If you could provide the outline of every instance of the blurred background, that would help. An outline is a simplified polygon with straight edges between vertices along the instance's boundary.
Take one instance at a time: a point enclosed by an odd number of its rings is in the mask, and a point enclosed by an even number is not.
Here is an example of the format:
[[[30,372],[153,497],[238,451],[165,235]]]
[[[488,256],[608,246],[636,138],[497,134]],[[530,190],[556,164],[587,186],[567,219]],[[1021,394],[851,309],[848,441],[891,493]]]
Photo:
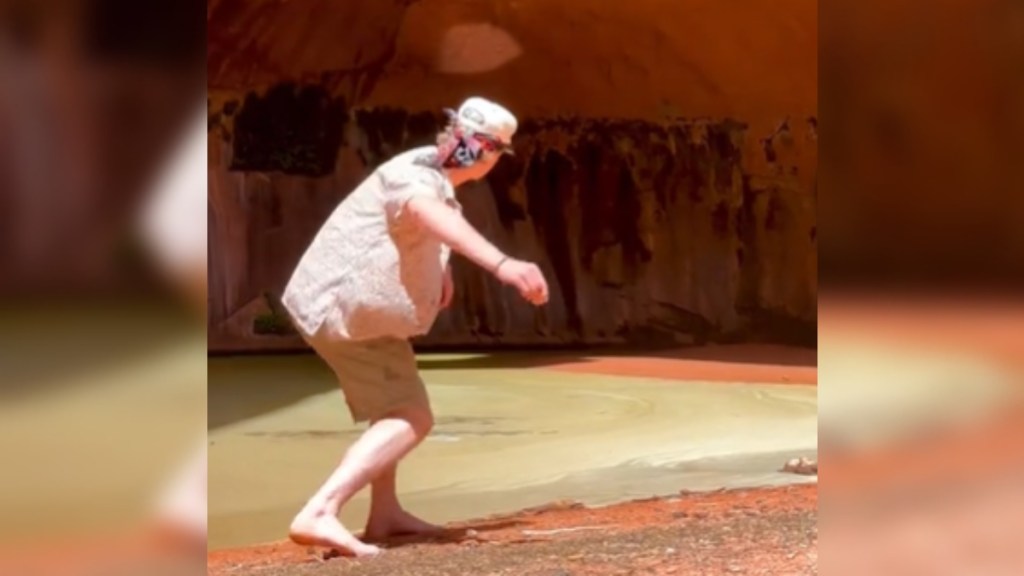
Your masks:
[[[924,5],[908,2],[835,2],[821,4],[820,82],[822,199],[817,210],[821,221],[819,324],[819,411],[821,568],[827,574],[1011,574],[1024,570],[1020,547],[1024,422],[1021,418],[1020,387],[1024,356],[1024,305],[1021,279],[1024,271],[1024,181],[1021,170],[1024,151],[1024,9],[1018,1],[953,1]]]
[[[205,336],[202,319],[205,302],[205,166],[189,159],[205,160],[205,134],[190,127],[205,124],[205,25],[201,4],[185,2],[5,0],[0,3],[0,381],[0,448],[5,458],[0,486],[0,571],[7,573],[86,571],[119,568],[143,574],[158,556],[176,565],[185,558],[147,537],[168,487],[203,442],[205,431]],[[46,550],[62,545],[66,555],[39,553]]]

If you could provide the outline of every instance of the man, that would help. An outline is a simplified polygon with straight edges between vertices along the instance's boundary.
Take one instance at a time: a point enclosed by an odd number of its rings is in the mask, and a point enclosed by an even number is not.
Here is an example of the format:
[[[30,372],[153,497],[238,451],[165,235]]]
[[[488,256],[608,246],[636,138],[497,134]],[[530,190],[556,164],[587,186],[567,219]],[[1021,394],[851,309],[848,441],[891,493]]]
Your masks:
[[[440,309],[450,305],[453,289],[448,258],[452,249],[514,288],[537,307],[546,303],[549,289],[537,265],[510,258],[486,240],[464,219],[453,189],[459,185],[485,176],[509,149],[518,122],[508,110],[483,98],[470,98],[455,112],[449,112],[450,123],[439,136],[436,145],[410,150],[381,165],[334,210],[303,256],[281,299],[302,335],[336,373],[354,421],[371,423],[367,431],[351,446],[338,467],[294,519],[289,534],[296,543],[328,547],[347,555],[370,556],[381,551],[369,542],[395,535],[427,532],[438,529],[403,510],[396,495],[396,464],[427,436],[433,425],[431,407],[408,338],[428,333]],[[361,542],[337,518],[341,507],[364,486],[371,484],[370,514]]]

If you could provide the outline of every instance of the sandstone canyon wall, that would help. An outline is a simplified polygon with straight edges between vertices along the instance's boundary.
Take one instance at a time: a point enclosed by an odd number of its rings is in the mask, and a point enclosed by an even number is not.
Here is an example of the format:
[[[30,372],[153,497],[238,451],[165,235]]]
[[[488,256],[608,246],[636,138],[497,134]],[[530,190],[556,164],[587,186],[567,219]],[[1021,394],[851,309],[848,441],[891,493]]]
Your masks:
[[[552,284],[550,305],[535,311],[464,260],[455,259],[456,301],[421,344],[472,345],[638,343],[683,343],[746,339],[813,343],[816,315],[817,7],[813,1],[775,2],[756,0],[611,3],[607,2],[502,0],[487,3],[449,0],[379,0],[375,2],[211,0],[208,8],[210,305],[209,331],[211,351],[300,347],[300,340],[273,326],[276,300],[300,254],[330,211],[376,164],[407,147],[431,142],[443,109],[475,93],[507,103],[522,119],[513,158],[504,159],[486,181],[459,190],[468,218],[508,253],[539,262]]]

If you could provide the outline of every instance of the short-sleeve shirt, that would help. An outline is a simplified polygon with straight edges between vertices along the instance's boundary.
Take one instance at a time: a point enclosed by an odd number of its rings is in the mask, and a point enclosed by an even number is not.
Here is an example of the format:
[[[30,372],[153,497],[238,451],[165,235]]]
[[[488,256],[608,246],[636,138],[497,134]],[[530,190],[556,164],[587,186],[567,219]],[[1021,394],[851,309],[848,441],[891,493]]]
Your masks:
[[[405,205],[414,196],[437,198],[460,210],[452,185],[445,175],[424,160],[437,150],[433,147],[422,147],[400,154],[380,166],[340,203],[323,225],[300,260],[283,293],[282,302],[300,330],[310,337],[323,328],[333,337],[345,340],[367,340],[382,337],[408,338],[428,333],[438,313],[444,272],[450,257],[450,250],[440,239],[423,227],[402,216]]]

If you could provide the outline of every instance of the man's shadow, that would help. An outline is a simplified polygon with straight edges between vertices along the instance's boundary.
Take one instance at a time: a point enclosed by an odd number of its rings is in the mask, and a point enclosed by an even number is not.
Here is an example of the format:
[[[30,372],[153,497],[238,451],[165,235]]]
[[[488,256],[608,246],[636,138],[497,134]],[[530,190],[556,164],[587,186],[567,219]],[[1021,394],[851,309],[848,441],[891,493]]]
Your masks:
[[[451,527],[444,527],[440,531],[427,534],[418,534],[394,536],[381,540],[365,540],[368,544],[373,544],[385,549],[394,549],[412,545],[433,544],[441,545],[450,544],[461,544],[467,542],[485,542],[489,540],[485,534],[527,525],[528,523],[520,520],[508,519],[483,521]],[[342,557],[341,553],[333,549],[324,554],[323,559],[328,559]]]

